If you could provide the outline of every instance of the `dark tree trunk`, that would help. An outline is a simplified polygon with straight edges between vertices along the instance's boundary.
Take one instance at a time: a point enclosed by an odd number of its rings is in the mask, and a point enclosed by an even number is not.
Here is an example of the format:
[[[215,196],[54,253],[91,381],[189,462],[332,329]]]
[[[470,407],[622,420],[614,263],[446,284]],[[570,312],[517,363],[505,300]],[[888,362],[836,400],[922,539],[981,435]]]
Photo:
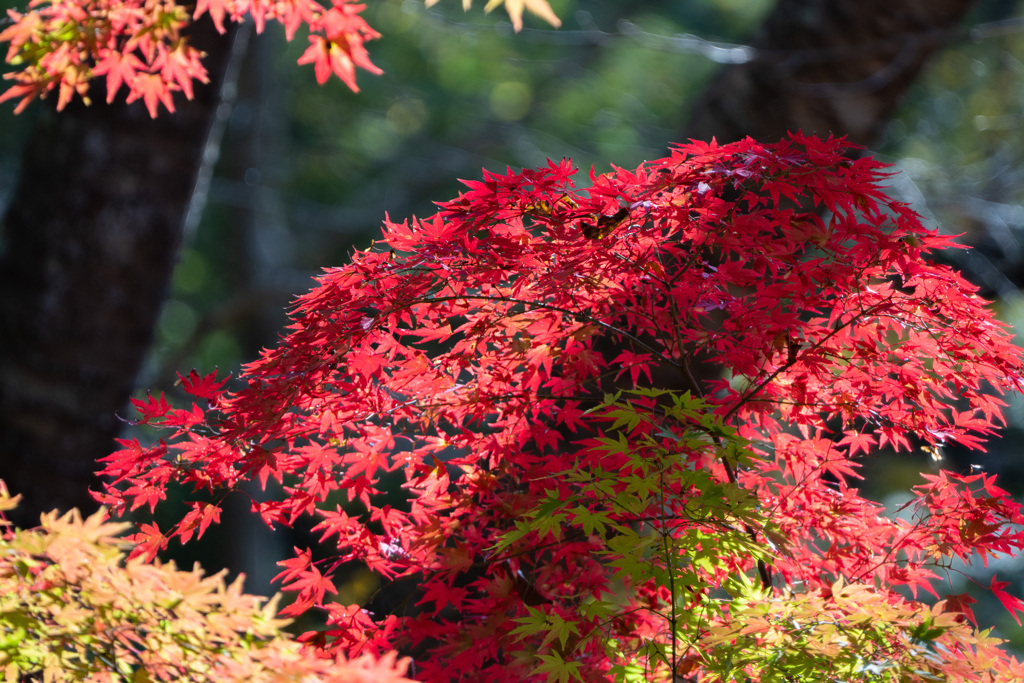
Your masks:
[[[866,146],[875,143],[884,123],[931,55],[962,35],[960,24],[976,0],[781,0],[749,43],[753,51],[750,62],[724,67],[695,105],[688,125],[684,127],[685,137],[730,142],[749,136],[766,143],[780,139],[789,131],[849,137],[852,142]]]
[[[15,522],[36,525],[39,512],[54,508],[95,509],[88,490],[99,485],[93,474],[97,459],[112,451],[119,421],[148,347],[178,253],[183,227],[220,99],[220,86],[232,49],[232,34],[221,36],[205,20],[197,25],[192,41],[205,52],[212,83],[197,89],[194,101],[175,100],[179,112],[152,120],[141,103],[85,106],[78,102],[57,114],[48,101],[25,152],[19,185],[4,221],[4,249],[0,261],[0,478],[24,498]]]

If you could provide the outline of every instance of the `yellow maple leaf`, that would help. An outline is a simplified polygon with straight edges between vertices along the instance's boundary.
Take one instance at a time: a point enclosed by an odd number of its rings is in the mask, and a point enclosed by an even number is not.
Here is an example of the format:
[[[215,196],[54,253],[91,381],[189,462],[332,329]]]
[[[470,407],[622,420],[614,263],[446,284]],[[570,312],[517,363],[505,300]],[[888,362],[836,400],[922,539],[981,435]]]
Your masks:
[[[556,28],[561,26],[561,22],[546,0],[490,0],[484,9],[487,13],[504,3],[516,33],[522,29],[522,14],[525,9],[542,18]],[[463,0],[463,9],[468,11],[472,4],[472,0]],[[431,7],[440,0],[426,0],[426,6]]]

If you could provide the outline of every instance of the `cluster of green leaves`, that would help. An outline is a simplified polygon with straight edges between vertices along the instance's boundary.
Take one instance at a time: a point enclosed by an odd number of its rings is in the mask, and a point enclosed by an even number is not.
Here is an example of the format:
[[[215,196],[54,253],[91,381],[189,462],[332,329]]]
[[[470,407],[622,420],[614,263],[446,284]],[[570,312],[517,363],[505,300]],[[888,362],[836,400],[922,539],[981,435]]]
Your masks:
[[[773,551],[748,531],[755,528],[766,538],[781,539],[758,509],[757,498],[732,482],[719,480],[706,468],[693,466],[696,460],[723,458],[738,466],[755,456],[732,428],[715,415],[705,401],[690,394],[654,389],[640,389],[606,396],[603,404],[589,413],[614,421],[602,436],[593,439],[592,449],[616,465],[614,470],[594,464],[553,474],[547,494],[517,520],[515,530],[506,533],[494,548],[501,554],[529,539],[533,547],[542,548],[571,537],[588,539],[622,591],[602,596],[582,595],[578,605],[581,621],[606,625],[582,634],[577,622],[536,606],[513,633],[531,636],[541,634],[543,644],[559,642],[537,670],[563,678],[577,675],[578,665],[571,661],[571,653],[586,639],[600,636],[613,660],[625,652],[644,652],[643,658],[611,668],[623,681],[646,680],[653,673],[641,660],[665,666],[702,647],[694,637],[727,611],[725,600],[711,596],[714,581],[749,592],[753,585],[740,569],[751,558],[769,562]],[[624,633],[615,630],[618,615],[630,605],[621,597],[639,591],[648,598],[643,608],[652,616],[647,629]]]
[[[603,405],[588,412],[615,421],[591,446],[619,465],[615,471],[593,466],[553,474],[547,494],[521,516],[494,549],[503,554],[529,539],[531,548],[540,549],[574,538],[587,538],[618,585],[606,595],[581,594],[575,603],[576,615],[557,611],[542,601],[530,607],[513,632],[518,638],[537,637],[549,650],[535,671],[560,681],[582,680],[574,655],[589,639],[599,638],[610,658],[625,661],[610,668],[616,680],[638,683],[657,679],[657,667],[685,676],[700,667],[704,681],[837,681],[976,680],[1001,643],[988,632],[976,634],[945,601],[933,606],[894,600],[865,582],[846,583],[842,578],[816,591],[773,591],[748,570],[752,559],[764,569],[780,554],[787,554],[787,539],[764,513],[754,494],[693,464],[703,459],[721,459],[736,467],[748,467],[760,456],[705,401],[686,392],[642,388],[606,396]],[[624,610],[641,609],[650,615],[645,628],[625,631],[618,627]],[[966,655],[959,666],[950,667],[937,653],[950,646]],[[640,607],[625,597],[638,594],[646,597]]]

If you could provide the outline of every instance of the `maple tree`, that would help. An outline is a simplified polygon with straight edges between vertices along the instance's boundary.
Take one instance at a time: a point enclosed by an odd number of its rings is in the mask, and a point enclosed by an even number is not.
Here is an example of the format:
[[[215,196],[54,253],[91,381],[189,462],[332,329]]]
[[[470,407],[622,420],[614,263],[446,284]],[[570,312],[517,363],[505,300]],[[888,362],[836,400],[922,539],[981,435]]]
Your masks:
[[[118,513],[159,504],[174,481],[221,493],[256,479],[270,495],[252,507],[270,525],[291,525],[312,514],[327,556],[299,547],[278,576],[296,597],[282,614],[326,613],[327,628],[254,663],[201,660],[202,671],[245,681],[299,661],[295,676],[362,670],[399,679],[394,648],[416,654],[413,673],[420,679],[565,680],[1019,680],[1023,670],[975,620],[967,594],[948,594],[941,584],[965,561],[1016,552],[1022,546],[1021,509],[984,473],[927,476],[910,503],[893,516],[854,488],[859,459],[876,453],[935,449],[953,441],[975,449],[1002,421],[996,391],[1020,389],[1021,355],[962,278],[925,260],[926,251],[950,246],[880,191],[881,165],[845,159],[842,143],[797,136],[778,145],[692,143],[653,163],[592,177],[589,190],[576,189],[570,163],[486,177],[428,219],[386,224],[385,241],[322,277],[319,287],[297,301],[289,337],[244,370],[242,388],[228,394],[214,375],[181,378],[194,403],[174,409],[161,397],[135,401],[144,422],[170,431],[152,447],[131,439],[104,461],[112,482],[100,498]],[[57,89],[59,110],[104,74],[110,101],[123,85],[155,115],[207,74],[183,34],[190,15],[175,3],[80,3],[45,1],[11,17],[7,61],[22,68],[3,98],[27,102]],[[334,73],[355,91],[355,67],[378,73],[363,44],[379,35],[359,17],[363,6],[335,0],[329,9],[314,3],[199,2],[192,18],[208,13],[222,32],[225,18],[281,21],[290,39],[305,24],[311,44],[301,58],[322,84]],[[378,614],[333,600],[338,572],[357,562],[394,581],[418,579],[422,589],[400,614]],[[70,648],[102,646],[156,679],[189,664],[138,654],[139,627],[118,607],[113,628]],[[145,523],[133,538],[141,557],[151,559],[172,537],[186,542],[220,519],[218,504],[198,501],[172,529]],[[10,675],[67,666],[62,635],[40,630],[43,649],[18,647]],[[73,518],[44,520],[43,540],[68,528],[95,541],[121,527]],[[17,569],[15,590],[50,610],[52,583]],[[48,547],[53,572],[82,577],[81,548],[60,557]],[[517,30],[527,8],[558,24],[544,0],[506,2]],[[161,626],[173,650],[210,615]],[[406,501],[387,505],[384,473],[403,476]],[[149,567],[136,559],[109,579],[122,589]],[[994,576],[988,588],[1015,615],[1024,607]],[[270,619],[245,598],[237,628]],[[719,370],[712,381],[698,380],[697,366]],[[66,612],[30,617],[62,625]],[[90,601],[76,619],[108,609]],[[146,594],[137,609],[163,605]]]
[[[43,515],[39,528],[18,531],[5,523],[0,536],[0,661],[5,681],[175,681],[190,680],[269,683],[302,680],[330,683],[410,683],[404,675],[407,663],[392,656],[379,659],[366,656],[353,659],[319,657],[280,632],[286,622],[276,617],[276,604],[241,592],[241,579],[225,586],[223,573],[205,578],[197,566],[192,572],[177,570],[173,564],[150,564],[137,560],[125,560],[118,535],[130,525],[110,522],[103,511],[84,519],[75,511],[60,517],[53,513]],[[0,512],[11,511],[19,503],[0,481]]]
[[[879,188],[887,169],[872,159],[849,160],[844,142],[794,135],[780,143],[687,144],[641,167],[591,175],[589,188],[576,187],[570,162],[486,176],[428,218],[385,222],[384,240],[319,277],[319,286],[296,300],[287,336],[244,368],[234,392],[212,374],[181,377],[192,405],[174,408],[161,396],[134,400],[141,422],[167,430],[152,446],[130,438],[103,462],[110,481],[100,498],[117,513],[158,505],[174,482],[223,495],[252,480],[267,492],[252,508],[269,525],[293,525],[312,516],[321,548],[297,548],[278,577],[295,598],[281,614],[323,613],[327,626],[302,637],[317,652],[353,657],[401,650],[416,655],[410,672],[420,680],[836,680],[1019,680],[1024,670],[975,620],[970,597],[943,586],[964,562],[1014,553],[1024,545],[1022,509],[985,472],[926,475],[909,503],[892,515],[855,488],[860,459],[881,453],[937,449],[952,442],[976,449],[1002,423],[1000,393],[1022,388],[1021,352],[969,284],[948,267],[928,261],[927,251],[953,246]],[[393,581],[416,580],[421,590],[395,614],[335,601],[337,574],[355,563]],[[154,557],[171,539],[190,540],[219,519],[218,504],[198,501],[173,527],[144,523],[132,538],[141,556]],[[1016,616],[1024,607],[995,577],[988,588]],[[403,478],[404,502],[387,503],[385,474]]]
[[[77,95],[87,101],[91,78],[106,75],[107,102],[113,102],[122,86],[128,90],[128,103],[141,99],[154,119],[161,105],[173,113],[173,93],[181,92],[191,101],[194,81],[209,82],[200,51],[190,45],[186,33],[190,22],[208,13],[219,32],[225,32],[225,18],[238,22],[250,18],[261,33],[269,20],[282,23],[289,41],[303,25],[308,30],[310,44],[297,63],[314,65],[316,80],[323,85],[333,74],[357,93],[356,67],[379,75],[382,71],[372,63],[364,42],[381,37],[360,15],[366,6],[345,0],[332,0],[329,8],[313,0],[198,0],[192,12],[173,0],[102,0],[93,3],[76,0],[31,0],[28,12],[7,11],[12,24],[0,33],[0,41],[9,43],[6,62],[19,68],[3,77],[14,82],[0,97],[0,101],[19,99],[16,111],[22,111],[32,100],[57,90],[59,111]],[[485,10],[504,4],[517,32],[521,27],[524,8],[530,10],[557,27],[560,22],[545,0],[491,0]],[[464,9],[469,10],[472,0],[463,0]],[[428,7],[439,0],[427,0]]]

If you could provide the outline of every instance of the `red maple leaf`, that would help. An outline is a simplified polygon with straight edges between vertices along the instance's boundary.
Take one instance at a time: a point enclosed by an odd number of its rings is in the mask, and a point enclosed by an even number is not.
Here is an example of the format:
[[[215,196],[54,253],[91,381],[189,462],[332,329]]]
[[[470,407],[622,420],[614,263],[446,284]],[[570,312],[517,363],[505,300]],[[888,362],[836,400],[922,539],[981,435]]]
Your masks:
[[[228,12],[227,7],[227,0],[197,0],[196,6],[193,15],[193,19],[198,19],[205,13],[209,13],[218,32],[223,34],[226,30],[224,26],[224,18]]]
[[[355,77],[355,68],[359,67],[378,75],[384,72],[371,62],[364,45],[364,41],[379,37],[378,33],[368,26],[359,14],[365,7],[335,0],[335,6],[325,14],[317,27],[323,30],[326,37],[311,35],[309,39],[311,44],[299,59],[298,64],[314,64],[315,72],[318,83],[323,84],[329,79],[331,73],[335,73],[354,93],[359,91]]]
[[[151,68],[158,70],[164,82],[176,84],[189,100],[193,100],[193,79],[203,83],[209,83],[207,72],[200,60],[201,53],[189,45],[184,40],[180,40],[171,50],[161,43],[157,49],[157,56]]]
[[[178,85],[169,83],[159,74],[147,73],[137,73],[131,84],[127,102],[131,103],[139,99],[143,100],[151,116],[156,119],[159,105],[163,104],[171,112],[175,111],[171,91],[178,89]]]
[[[1024,613],[1024,601],[1008,593],[1003,589],[1010,584],[1006,582],[997,581],[993,574],[990,584],[990,589],[997,598],[1010,613],[1018,624],[1023,625],[1017,613]]]
[[[222,395],[222,388],[229,378],[225,377],[223,380],[217,381],[217,371],[212,372],[204,376],[200,375],[194,368],[186,377],[178,373],[179,382],[187,393],[197,397],[206,399],[211,401],[215,401]]]
[[[161,393],[158,400],[149,393],[145,400],[133,398],[129,399],[133,405],[140,413],[141,417],[136,424],[145,424],[151,420],[164,417],[171,409],[170,405],[166,400],[165,396]]]
[[[154,559],[159,552],[166,549],[168,541],[166,535],[162,533],[156,524],[148,523],[139,524],[139,531],[124,538],[128,542],[136,544],[131,553],[132,557],[142,557],[148,561]]]
[[[310,550],[300,551],[296,548],[297,556],[277,563],[286,568],[273,579],[282,581],[282,590],[291,591],[298,591],[298,595],[293,603],[289,605],[280,612],[284,616],[292,616],[301,614],[313,606],[321,604],[326,593],[337,593],[337,589],[327,576],[323,575],[312,561]]]
[[[961,613],[977,627],[977,621],[974,612],[970,606],[978,601],[966,593],[956,595],[948,594],[945,597],[947,611]]]
[[[178,524],[177,533],[182,543],[186,543],[195,532],[197,538],[201,538],[211,523],[219,522],[222,510],[219,506],[202,502],[191,502],[191,509]]]
[[[145,69],[145,65],[131,52],[125,53],[119,50],[104,48],[99,51],[99,58],[92,71],[96,75],[106,74],[107,103],[113,102],[122,84],[126,85],[131,90],[138,71]]]

